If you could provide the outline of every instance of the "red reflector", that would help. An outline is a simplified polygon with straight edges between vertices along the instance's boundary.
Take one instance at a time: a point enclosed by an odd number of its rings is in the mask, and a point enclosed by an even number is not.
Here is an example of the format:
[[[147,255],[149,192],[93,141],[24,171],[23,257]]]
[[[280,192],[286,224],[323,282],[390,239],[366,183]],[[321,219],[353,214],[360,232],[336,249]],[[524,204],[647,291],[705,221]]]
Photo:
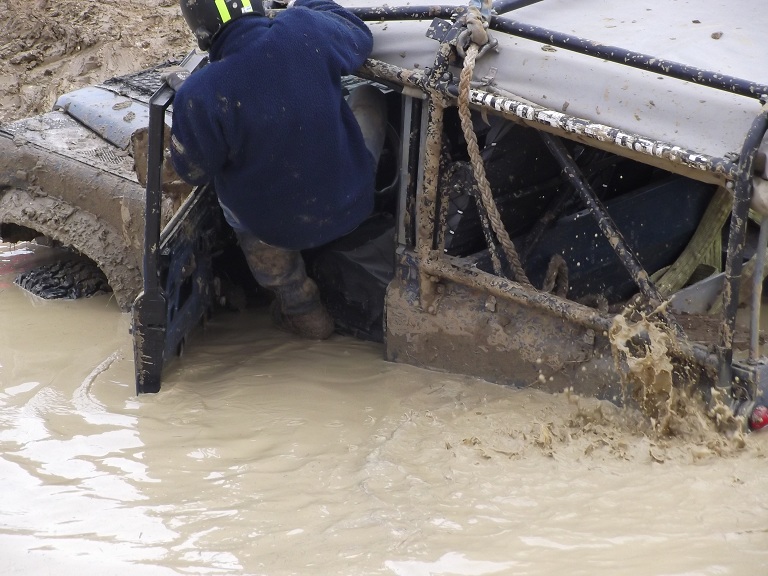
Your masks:
[[[755,407],[749,419],[749,427],[753,430],[758,430],[767,426],[768,426],[768,406],[760,405]]]

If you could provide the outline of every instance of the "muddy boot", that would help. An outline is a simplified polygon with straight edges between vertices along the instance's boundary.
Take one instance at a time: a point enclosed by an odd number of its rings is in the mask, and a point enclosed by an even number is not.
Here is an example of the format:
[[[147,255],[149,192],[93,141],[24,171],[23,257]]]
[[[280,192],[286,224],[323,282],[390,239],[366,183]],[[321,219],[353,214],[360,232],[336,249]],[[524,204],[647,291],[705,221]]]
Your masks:
[[[279,298],[276,298],[273,302],[270,309],[273,322],[275,326],[285,331],[290,332],[306,339],[317,340],[323,340],[328,338],[334,333],[334,321],[323,305],[318,302],[317,306],[304,313],[292,314],[287,314],[283,312]]]
[[[275,294],[275,299],[271,308],[271,314],[273,321],[277,327],[308,339],[319,340],[328,338],[334,332],[334,321],[322,304],[317,286],[313,280],[307,277],[304,262],[299,252],[271,246],[262,242],[248,233],[238,230],[237,235],[252,274],[259,284]]]

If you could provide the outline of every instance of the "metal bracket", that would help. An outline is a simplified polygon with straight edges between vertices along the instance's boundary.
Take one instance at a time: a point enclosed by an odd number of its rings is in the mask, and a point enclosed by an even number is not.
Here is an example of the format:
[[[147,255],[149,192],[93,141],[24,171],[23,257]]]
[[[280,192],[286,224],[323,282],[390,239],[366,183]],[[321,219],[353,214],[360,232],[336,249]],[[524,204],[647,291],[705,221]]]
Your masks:
[[[496,74],[498,73],[498,68],[494,67],[490,67],[487,74],[480,79],[479,85],[484,86],[493,86],[495,83]]]
[[[733,363],[732,370],[733,381],[731,387],[732,408],[735,415],[749,417],[760,398],[768,397],[768,360],[763,359],[759,362],[752,364]]]
[[[434,18],[426,32],[426,36],[441,43],[447,43],[455,47],[463,27],[463,25],[438,18]]]

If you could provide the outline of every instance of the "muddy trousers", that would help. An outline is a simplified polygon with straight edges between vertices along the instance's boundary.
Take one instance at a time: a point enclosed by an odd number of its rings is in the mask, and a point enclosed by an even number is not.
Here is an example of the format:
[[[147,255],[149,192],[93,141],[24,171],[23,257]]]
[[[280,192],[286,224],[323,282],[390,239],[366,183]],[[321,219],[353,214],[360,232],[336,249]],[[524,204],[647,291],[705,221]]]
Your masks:
[[[322,303],[317,285],[307,276],[303,259],[300,252],[275,247],[267,244],[250,234],[236,231],[244,254],[252,274],[259,284],[274,293],[275,299],[270,309],[273,322],[277,327],[307,339],[322,340],[331,336],[335,330],[334,321]]]
[[[235,230],[237,237],[251,272],[258,284],[274,293],[284,314],[292,316],[306,314],[321,306],[321,302],[316,284],[307,276],[303,259],[299,251],[288,250],[266,244],[248,232]]]

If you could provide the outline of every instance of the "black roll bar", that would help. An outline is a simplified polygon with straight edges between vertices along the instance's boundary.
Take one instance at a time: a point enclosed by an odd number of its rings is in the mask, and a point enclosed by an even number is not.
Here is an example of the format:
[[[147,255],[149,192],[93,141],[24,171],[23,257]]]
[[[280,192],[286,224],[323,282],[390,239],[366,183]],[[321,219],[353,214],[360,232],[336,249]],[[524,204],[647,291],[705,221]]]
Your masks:
[[[143,289],[135,301],[133,307],[132,329],[134,341],[134,356],[137,394],[158,392],[160,388],[167,324],[166,320],[167,308],[167,300],[160,282],[159,271],[161,219],[163,141],[165,126],[165,113],[175,97],[175,91],[164,82],[151,98],[149,104],[148,165],[147,177],[143,263]]]
[[[723,322],[720,328],[718,343],[716,349],[719,361],[718,385],[723,388],[731,386],[732,379],[733,342],[739,299],[739,292],[746,240],[746,231],[752,194],[752,182],[754,159],[768,128],[768,97],[764,96],[760,99],[763,105],[759,115],[754,119],[746,136],[740,155],[734,189],[734,201],[731,216],[725,270],[725,286],[723,292]]]

